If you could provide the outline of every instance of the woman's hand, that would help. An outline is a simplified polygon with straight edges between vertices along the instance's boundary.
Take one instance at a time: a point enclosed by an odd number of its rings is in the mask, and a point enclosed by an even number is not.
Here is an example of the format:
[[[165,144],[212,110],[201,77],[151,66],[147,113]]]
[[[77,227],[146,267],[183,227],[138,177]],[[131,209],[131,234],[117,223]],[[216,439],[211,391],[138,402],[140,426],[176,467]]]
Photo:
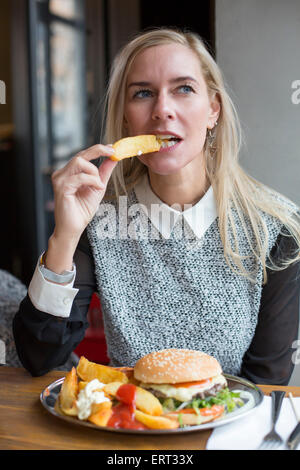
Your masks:
[[[97,211],[98,207],[104,196],[109,179],[113,170],[117,163],[108,158],[104,160],[99,169],[89,161],[102,156],[111,156],[114,152],[111,147],[98,144],[80,152],[63,168],[54,172],[52,176],[52,182],[54,191],[55,209],[55,227],[53,235],[50,237],[46,261],[47,267],[53,271],[58,272],[71,268],[73,256],[80,237],[82,233]]]

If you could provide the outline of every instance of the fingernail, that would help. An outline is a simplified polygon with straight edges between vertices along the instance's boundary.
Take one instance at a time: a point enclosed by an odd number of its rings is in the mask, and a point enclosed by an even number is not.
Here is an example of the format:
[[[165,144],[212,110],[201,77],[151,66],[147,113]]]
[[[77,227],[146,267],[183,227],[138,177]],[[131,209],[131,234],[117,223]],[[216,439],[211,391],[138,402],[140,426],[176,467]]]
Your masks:
[[[112,156],[115,152],[115,150],[112,145],[108,145],[106,146],[108,153],[110,153]]]

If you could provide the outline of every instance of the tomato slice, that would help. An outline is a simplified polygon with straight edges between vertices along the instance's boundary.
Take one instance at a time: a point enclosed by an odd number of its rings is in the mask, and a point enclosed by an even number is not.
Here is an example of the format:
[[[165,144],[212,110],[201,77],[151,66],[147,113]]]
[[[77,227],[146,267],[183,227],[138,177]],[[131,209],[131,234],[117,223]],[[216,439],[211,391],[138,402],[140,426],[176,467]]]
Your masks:
[[[210,408],[206,407],[207,408],[199,408],[199,411],[202,416],[212,416],[216,415],[216,417],[220,415],[224,412],[224,406],[222,405],[214,405]],[[181,414],[196,414],[196,413],[194,408],[184,408],[184,409],[177,411],[172,412],[172,413]]]
[[[224,406],[222,405],[214,405],[210,408],[205,408],[199,409],[200,413],[202,416],[206,416],[217,415],[217,416],[221,415],[224,411]]]
[[[181,383],[171,384],[172,387],[179,388],[187,388],[197,386],[208,386],[212,380],[211,378],[200,381],[186,382]]]

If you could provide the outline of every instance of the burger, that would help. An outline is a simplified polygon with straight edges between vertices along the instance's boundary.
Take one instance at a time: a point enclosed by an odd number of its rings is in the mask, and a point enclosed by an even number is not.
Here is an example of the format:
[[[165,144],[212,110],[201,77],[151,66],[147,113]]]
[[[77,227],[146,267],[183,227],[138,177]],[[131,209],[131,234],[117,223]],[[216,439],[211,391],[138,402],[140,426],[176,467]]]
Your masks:
[[[242,405],[237,393],[229,392],[227,381],[223,374],[221,365],[215,358],[201,351],[182,349],[164,349],[147,355],[138,360],[134,368],[134,378],[139,382],[139,386],[149,391],[158,398],[163,407],[164,414],[171,418],[177,419],[181,425],[194,425],[214,420],[222,416],[225,412],[232,411],[237,404]]]

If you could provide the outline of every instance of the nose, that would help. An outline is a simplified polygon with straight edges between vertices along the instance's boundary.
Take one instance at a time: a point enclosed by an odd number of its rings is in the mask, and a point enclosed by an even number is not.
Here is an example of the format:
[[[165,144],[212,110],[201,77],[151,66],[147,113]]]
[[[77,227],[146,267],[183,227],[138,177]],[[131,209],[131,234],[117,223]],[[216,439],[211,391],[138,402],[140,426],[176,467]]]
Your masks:
[[[162,93],[157,96],[157,97],[154,103],[152,111],[152,119],[157,121],[158,120],[171,120],[175,118],[175,111],[171,98],[166,94]]]

